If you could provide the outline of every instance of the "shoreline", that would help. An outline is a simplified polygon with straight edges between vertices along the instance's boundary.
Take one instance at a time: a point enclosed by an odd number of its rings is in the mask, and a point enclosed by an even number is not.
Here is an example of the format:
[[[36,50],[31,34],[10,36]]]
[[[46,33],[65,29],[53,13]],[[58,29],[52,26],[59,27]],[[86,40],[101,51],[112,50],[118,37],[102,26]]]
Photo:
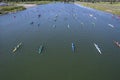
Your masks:
[[[37,6],[37,4],[15,4],[18,6],[22,6],[26,8],[26,9],[29,8]]]
[[[84,2],[80,2],[76,1],[75,4],[81,5],[85,7],[87,7],[98,10],[110,13],[114,15],[120,16],[120,3],[114,4],[110,4],[107,2],[96,3]]]
[[[107,3],[108,2],[102,3],[96,3],[92,4],[94,3],[82,2],[77,1],[75,2],[74,3],[74,4],[81,5],[85,7],[87,7],[98,10],[106,12],[111,13],[114,15],[116,15],[120,16],[120,8],[119,10],[120,4],[120,3],[118,3],[119,5],[113,4],[112,5]],[[28,2],[24,3],[26,2],[12,3],[14,5],[10,6],[0,6],[0,15],[3,15],[8,13],[12,13],[23,10],[34,7],[38,5],[50,3],[51,2],[40,1],[38,2]],[[10,7],[12,8],[9,8]],[[24,8],[21,8],[22,7]]]
[[[3,2],[4,4],[6,4],[6,5],[0,6],[0,17],[1,15],[9,14],[9,13],[14,13],[15,12],[21,11],[30,8],[37,6],[37,5],[47,4],[50,3],[51,1],[28,1],[28,2],[17,2],[17,3],[16,2],[6,2],[7,3]],[[1,2],[1,3],[3,3]],[[7,5],[7,6],[6,6]]]

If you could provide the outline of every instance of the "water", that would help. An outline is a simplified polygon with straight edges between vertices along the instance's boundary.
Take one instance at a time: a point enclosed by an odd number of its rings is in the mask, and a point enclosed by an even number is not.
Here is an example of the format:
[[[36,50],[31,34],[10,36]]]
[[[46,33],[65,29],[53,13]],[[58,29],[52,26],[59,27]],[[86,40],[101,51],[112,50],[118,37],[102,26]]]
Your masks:
[[[11,14],[0,16],[0,80],[35,80],[33,79],[41,80],[39,79],[45,80],[49,80],[47,79],[54,80],[119,80],[120,69],[120,49],[113,43],[113,39],[120,42],[120,36],[119,38],[120,30],[120,22],[119,18],[111,14],[80,6],[74,4],[53,3],[45,5],[42,5],[19,12]],[[11,51],[22,41],[22,46],[14,53]],[[40,44],[44,46],[44,48],[41,55],[38,53]],[[98,52],[94,45],[95,42],[101,50],[102,54]],[[72,51],[71,43],[75,43],[75,52]],[[108,24],[114,25],[114,28],[110,27]],[[38,16],[40,13],[40,17]],[[29,23],[33,22],[33,24]]]

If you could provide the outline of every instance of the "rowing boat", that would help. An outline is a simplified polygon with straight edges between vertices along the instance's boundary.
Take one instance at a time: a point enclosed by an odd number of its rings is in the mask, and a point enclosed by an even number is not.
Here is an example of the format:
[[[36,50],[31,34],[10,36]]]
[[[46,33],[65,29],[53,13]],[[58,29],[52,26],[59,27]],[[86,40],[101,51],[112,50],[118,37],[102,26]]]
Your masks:
[[[11,51],[14,53],[15,53],[22,44],[22,42],[21,42]]]
[[[101,50],[100,49],[97,44],[94,43],[95,48],[97,49],[100,54],[102,54]]]
[[[44,46],[40,45],[38,53],[41,54],[43,49],[43,47]]]
[[[12,52],[14,52],[12,53],[16,52],[17,48],[18,47],[15,47]]]
[[[75,46],[73,42],[71,46],[72,47],[72,51],[75,52]]]
[[[19,43],[17,46],[18,49],[22,44],[23,43]]]

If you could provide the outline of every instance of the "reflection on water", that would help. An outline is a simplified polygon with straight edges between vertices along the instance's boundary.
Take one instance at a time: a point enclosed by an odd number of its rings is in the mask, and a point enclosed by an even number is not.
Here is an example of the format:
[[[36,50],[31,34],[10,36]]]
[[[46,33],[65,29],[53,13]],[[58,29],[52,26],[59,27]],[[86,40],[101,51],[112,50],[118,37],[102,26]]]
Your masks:
[[[120,42],[120,36],[119,38],[120,30],[120,21],[118,17],[113,15],[84,7],[71,4],[56,3],[56,4],[52,3],[50,4],[37,6],[37,7],[27,9],[27,10],[11,14],[0,16],[0,80],[7,80],[9,79],[14,80],[23,80],[21,79],[28,80],[39,79],[46,80],[50,79],[59,80],[74,80],[78,79],[87,80],[118,80],[120,79],[119,75],[120,71],[119,66],[120,68],[120,48],[115,45],[113,40]],[[21,47],[17,48],[14,54],[12,51],[20,43],[22,43]],[[94,42],[100,49],[102,53],[101,55],[97,49],[94,45]],[[41,44],[43,48],[41,55],[39,54],[40,46]],[[72,46],[73,47],[72,43],[74,43],[75,50],[73,54],[72,50]],[[111,25],[114,26],[115,27],[111,27]]]

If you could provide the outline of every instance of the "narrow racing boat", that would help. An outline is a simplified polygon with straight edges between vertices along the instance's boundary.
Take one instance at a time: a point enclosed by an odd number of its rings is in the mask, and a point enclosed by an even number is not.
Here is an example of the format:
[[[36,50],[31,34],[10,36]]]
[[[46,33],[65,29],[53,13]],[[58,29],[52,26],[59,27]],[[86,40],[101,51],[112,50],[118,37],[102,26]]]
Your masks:
[[[100,49],[97,44],[94,43],[95,48],[97,49],[100,54],[102,54],[101,50]]]
[[[16,52],[17,48],[16,46],[12,51],[13,53]]]
[[[22,42],[21,42],[11,51],[14,53],[15,53],[22,44]]]
[[[75,52],[75,46],[73,42],[71,46],[72,47],[72,51]]]
[[[43,49],[43,47],[44,46],[40,45],[38,53],[41,54]]]

